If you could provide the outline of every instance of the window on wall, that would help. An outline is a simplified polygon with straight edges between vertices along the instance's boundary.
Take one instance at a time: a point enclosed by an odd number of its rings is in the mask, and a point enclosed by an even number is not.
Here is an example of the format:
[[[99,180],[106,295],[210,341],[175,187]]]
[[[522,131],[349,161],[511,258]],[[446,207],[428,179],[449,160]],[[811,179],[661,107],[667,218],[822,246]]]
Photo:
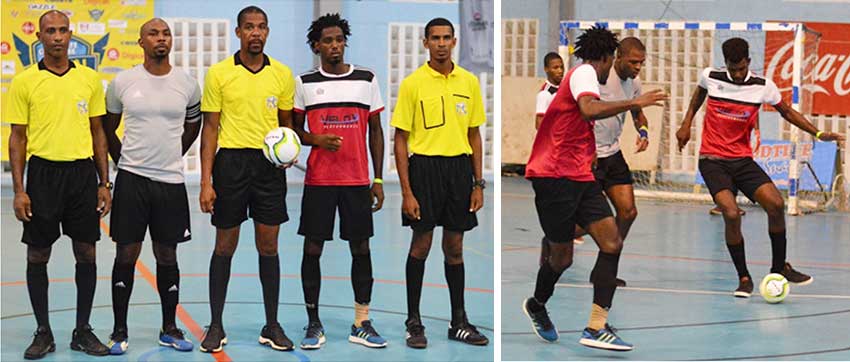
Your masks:
[[[401,81],[428,60],[428,52],[422,45],[425,23],[390,23],[388,28],[389,34],[388,70],[387,89],[388,107],[390,118],[394,109],[398,95],[398,91]],[[479,79],[482,95],[484,102],[487,122],[480,128],[483,140],[483,171],[493,171],[493,155],[492,146],[493,130],[492,130],[494,85],[492,73],[482,73],[477,75]],[[395,173],[396,169],[394,158],[394,135],[395,129],[391,128],[387,135],[386,149],[389,171]],[[458,46],[453,49],[453,59],[458,59]]]
[[[199,81],[199,87],[203,88],[207,69],[212,65],[217,63],[231,55],[229,46],[230,40],[230,21],[226,19],[165,18],[172,31],[173,44],[170,59],[172,66],[182,69]],[[199,137],[189,150],[184,158],[184,172],[189,173],[200,173],[200,142]]]
[[[503,50],[502,65],[502,75],[510,76],[529,77],[536,77],[538,60],[537,51],[539,28],[539,24],[538,19],[504,19],[502,22],[502,30],[503,34],[502,43]]]

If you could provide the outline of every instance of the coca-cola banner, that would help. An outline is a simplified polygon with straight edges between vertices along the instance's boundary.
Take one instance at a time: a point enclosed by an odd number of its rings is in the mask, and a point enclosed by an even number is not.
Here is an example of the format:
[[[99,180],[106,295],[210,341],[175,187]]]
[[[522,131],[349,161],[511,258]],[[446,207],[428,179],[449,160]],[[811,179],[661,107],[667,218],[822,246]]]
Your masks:
[[[808,61],[815,61],[815,66],[806,70],[812,74],[804,74],[804,79],[811,76],[814,80],[814,84],[807,85],[805,89],[813,94],[812,112],[816,114],[833,115],[850,115],[850,36],[850,23],[832,23],[806,22],[805,27],[822,34],[819,44],[817,58]],[[791,99],[793,60],[793,32],[767,31],[765,46],[765,54],[766,76],[773,79],[782,93],[783,99],[790,104]],[[773,110],[772,106],[767,109]]]

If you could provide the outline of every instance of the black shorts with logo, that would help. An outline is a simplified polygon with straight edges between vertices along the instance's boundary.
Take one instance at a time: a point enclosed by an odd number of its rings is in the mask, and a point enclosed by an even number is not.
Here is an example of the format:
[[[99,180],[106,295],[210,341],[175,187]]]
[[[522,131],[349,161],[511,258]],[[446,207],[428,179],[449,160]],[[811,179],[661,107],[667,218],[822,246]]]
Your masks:
[[[100,239],[100,215],[97,210],[97,199],[98,179],[94,162],[90,159],[63,162],[51,161],[33,155],[29,160],[26,175],[26,191],[30,199],[32,214],[31,221],[23,223],[22,243],[39,248],[49,247],[63,234],[78,242],[94,243]]]
[[[409,226],[416,231],[429,231],[440,225],[446,230],[461,232],[470,230],[478,225],[476,214],[469,212],[470,198],[474,184],[474,177],[470,157],[466,155],[450,157],[413,155],[409,159],[409,178],[412,191],[419,204],[420,210],[420,220],[411,220],[402,213],[402,222],[404,226]]]
[[[612,186],[618,185],[633,184],[633,180],[631,172],[628,165],[623,156],[622,152],[618,150],[618,152],[610,156],[602,158],[598,158],[596,167],[593,172],[595,179],[601,185],[603,189],[607,189]]]
[[[752,201],[755,202],[754,195],[755,191],[763,184],[773,182],[762,168],[751,158],[745,158],[729,160],[700,158],[698,165],[701,174],[713,198],[718,192],[728,189],[735,195],[739,190]]]
[[[305,185],[302,200],[302,211],[298,233],[312,240],[332,240],[336,211],[339,210],[340,222],[340,238],[347,241],[359,241],[368,239],[373,236],[372,202],[370,186],[317,186]]]
[[[213,187],[216,193],[214,212],[211,218],[212,224],[218,228],[231,228],[239,225],[250,217],[256,222],[267,225],[279,225],[289,220],[285,201],[287,189],[285,170],[277,168],[265,158],[261,150],[257,149],[234,149],[222,148],[217,152],[213,167]]]
[[[110,236],[117,243],[122,244],[140,242],[144,240],[146,231],[150,229],[151,241],[165,243],[177,243],[186,241],[191,239],[190,222],[190,216],[187,192],[184,184],[174,184],[155,181],[128,171],[119,169],[116,178],[110,222]]]
[[[541,226],[547,239],[556,243],[572,242],[574,238],[575,226],[578,225],[586,229],[589,224],[613,215],[607,200],[599,183],[592,181],[582,182],[574,181],[563,178],[531,178],[533,188],[535,192],[535,204]]]

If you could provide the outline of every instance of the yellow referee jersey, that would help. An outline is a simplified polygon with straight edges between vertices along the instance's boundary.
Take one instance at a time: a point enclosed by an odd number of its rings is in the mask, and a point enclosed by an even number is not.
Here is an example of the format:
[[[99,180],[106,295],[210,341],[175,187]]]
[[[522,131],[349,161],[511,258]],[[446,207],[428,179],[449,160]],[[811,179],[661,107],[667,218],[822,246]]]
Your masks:
[[[106,114],[104,89],[98,74],[88,67],[75,65],[71,60],[69,69],[63,74],[57,74],[47,69],[43,62],[29,68],[14,77],[8,91],[10,104],[4,106],[5,113],[3,119],[4,123],[27,125],[27,153],[52,161],[69,161],[93,157],[93,147],[90,126],[90,118]]]
[[[205,80],[201,108],[202,112],[221,112],[218,145],[222,148],[246,148],[261,149],[265,135],[272,129],[278,127],[278,109],[289,110],[293,109],[294,89],[294,81],[290,68],[264,54],[264,63],[258,72],[253,72],[242,64],[238,51],[234,55],[210,67]]]
[[[432,156],[455,156],[473,153],[468,140],[468,129],[482,125],[486,121],[478,78],[468,71],[455,64],[451,73],[445,76],[432,68],[426,63],[403,80],[400,86],[397,102],[393,112],[391,126],[409,132],[408,145],[410,153]]]

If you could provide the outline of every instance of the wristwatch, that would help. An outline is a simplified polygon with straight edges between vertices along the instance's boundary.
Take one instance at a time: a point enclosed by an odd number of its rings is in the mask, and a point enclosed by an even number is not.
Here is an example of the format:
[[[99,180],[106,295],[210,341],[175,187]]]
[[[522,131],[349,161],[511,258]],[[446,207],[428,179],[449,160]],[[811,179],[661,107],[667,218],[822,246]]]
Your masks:
[[[106,183],[101,182],[103,183],[98,184],[98,187],[105,187],[106,189],[111,191],[113,188],[113,183],[108,181],[104,182]]]
[[[478,179],[480,180],[476,180],[473,185],[473,188],[478,187],[482,189],[482,190],[486,188],[486,180],[484,179]]]

